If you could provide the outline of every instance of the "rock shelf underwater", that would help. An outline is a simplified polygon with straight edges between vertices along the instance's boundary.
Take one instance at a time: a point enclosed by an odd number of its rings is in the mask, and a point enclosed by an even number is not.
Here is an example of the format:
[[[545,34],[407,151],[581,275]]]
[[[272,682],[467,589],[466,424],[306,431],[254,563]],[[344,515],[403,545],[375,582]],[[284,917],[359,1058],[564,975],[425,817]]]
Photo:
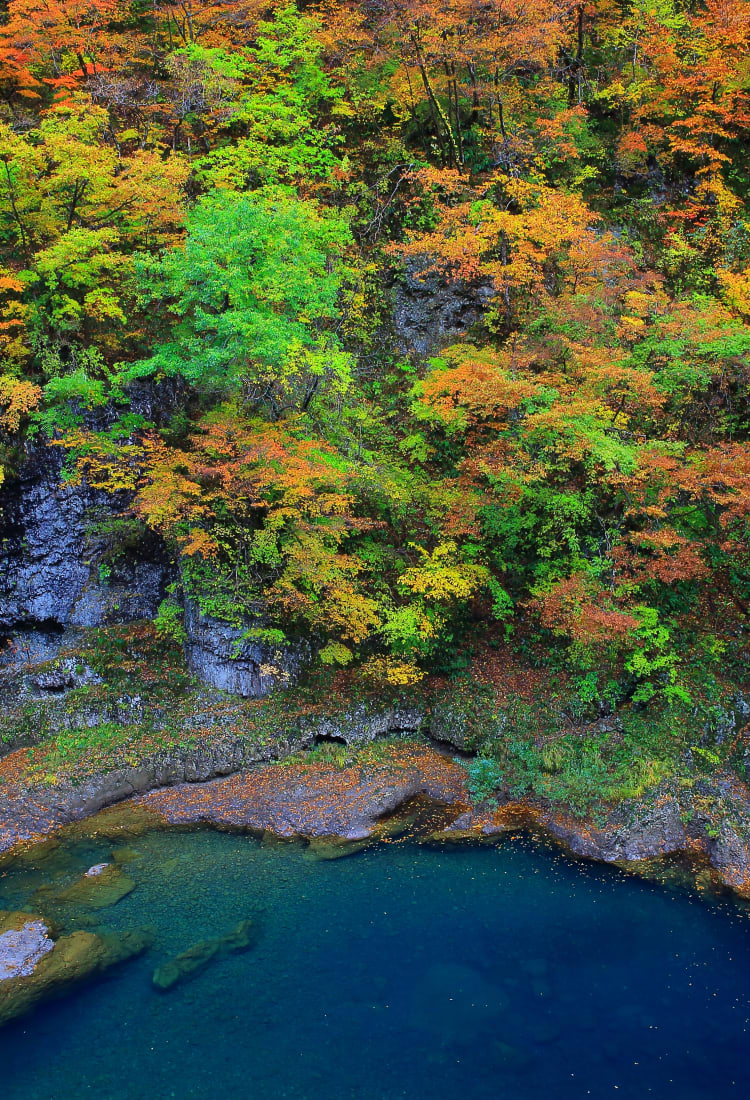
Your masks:
[[[517,832],[484,845],[452,846],[422,843],[439,822],[424,804],[378,842],[344,860],[303,841],[212,830],[150,829],[137,815],[115,827],[107,814],[74,827],[62,842],[31,848],[0,876],[0,908],[16,910],[46,902],[61,930],[120,937],[148,928],[150,948],[0,1030],[4,1097],[15,1100],[96,1094],[119,1100],[171,1097],[366,1098],[523,1096],[649,1095],[704,1100],[743,1095],[749,1064],[750,944],[747,903],[699,893],[683,881],[655,883],[599,864],[575,862],[556,848]],[[90,867],[107,862],[136,885],[111,906],[95,908],[70,891]],[[200,963],[162,990],[155,978],[186,956]]]

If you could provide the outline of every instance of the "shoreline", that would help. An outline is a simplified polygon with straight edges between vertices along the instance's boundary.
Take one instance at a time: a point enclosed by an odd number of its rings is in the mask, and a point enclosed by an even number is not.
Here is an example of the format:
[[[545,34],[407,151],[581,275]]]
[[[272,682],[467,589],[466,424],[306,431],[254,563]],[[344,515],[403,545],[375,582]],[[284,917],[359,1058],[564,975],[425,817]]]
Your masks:
[[[265,830],[283,836],[343,838],[343,843],[361,843],[413,798],[426,798],[444,809],[443,841],[471,841],[523,827],[540,831],[576,856],[651,871],[649,862],[679,855],[702,863],[714,885],[750,898],[750,773],[727,753],[710,768],[701,767],[700,729],[676,742],[666,768],[655,752],[673,733],[665,715],[629,734],[618,714],[559,732],[554,697],[506,656],[455,682],[435,680],[409,691],[375,692],[351,677],[326,677],[259,699],[246,699],[207,688],[189,677],[181,652],[157,645],[149,623],[95,633],[50,660],[0,675],[4,722],[0,737],[0,866],[17,852],[111,806],[133,801],[179,823]],[[726,745],[735,744],[749,703],[737,688],[735,705],[724,713]],[[592,798],[579,745],[595,747],[594,763],[605,769]],[[512,751],[518,745],[534,755],[540,771],[533,784],[520,757],[513,768]],[[562,745],[572,745],[572,754],[559,763]],[[565,765],[567,788],[554,771]]]
[[[393,712],[387,712],[341,753],[343,759],[332,763],[313,748],[241,745],[237,739],[218,739],[195,748],[147,757],[128,767],[108,770],[81,782],[48,787],[6,779],[14,753],[5,758],[6,780],[0,791],[3,807],[0,823],[0,865],[11,863],[19,852],[55,837],[67,826],[100,816],[103,829],[116,824],[118,813],[146,813],[155,828],[208,826],[267,833],[280,838],[304,838],[344,854],[352,847],[378,838],[416,798],[444,811],[445,823],[429,837],[436,843],[480,842],[520,828],[538,831],[575,856],[622,867],[651,876],[654,863],[678,856],[694,862],[710,885],[750,899],[750,810],[750,791],[732,775],[718,776],[697,791],[669,783],[648,793],[648,797],[610,807],[606,815],[579,817],[568,807],[515,797],[500,788],[494,800],[472,801],[467,784],[467,774],[454,749],[423,736],[416,740],[412,714],[407,729],[397,729]]]

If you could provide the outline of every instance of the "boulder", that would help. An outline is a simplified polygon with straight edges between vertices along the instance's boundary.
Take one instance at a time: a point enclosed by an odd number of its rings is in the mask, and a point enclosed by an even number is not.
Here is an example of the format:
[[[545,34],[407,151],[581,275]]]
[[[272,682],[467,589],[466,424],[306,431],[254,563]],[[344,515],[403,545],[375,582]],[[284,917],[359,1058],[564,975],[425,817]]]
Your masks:
[[[0,940],[0,1025],[26,1013],[47,998],[58,995],[80,982],[142,952],[151,942],[146,932],[128,932],[116,935],[100,935],[87,931],[77,931],[54,942],[50,926],[41,916],[13,913],[0,916],[0,928],[5,928]]]
[[[49,934],[49,929],[43,920],[31,918],[24,914],[0,914],[0,983],[7,980],[32,974],[37,964],[43,956],[53,949],[54,944]]]
[[[505,1022],[504,1017],[512,1017],[512,1006],[502,990],[487,980],[476,968],[446,960],[432,965],[420,976],[415,976],[411,988],[411,1005],[410,1022],[411,1026],[429,1035],[434,1042],[444,1047],[494,1040]]]

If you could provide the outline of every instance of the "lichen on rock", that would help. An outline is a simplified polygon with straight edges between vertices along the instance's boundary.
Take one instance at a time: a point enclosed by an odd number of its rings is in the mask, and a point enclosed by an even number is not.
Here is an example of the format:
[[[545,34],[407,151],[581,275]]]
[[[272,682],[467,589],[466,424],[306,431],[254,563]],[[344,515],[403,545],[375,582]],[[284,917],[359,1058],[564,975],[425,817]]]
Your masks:
[[[54,948],[54,943],[50,937],[49,929],[43,919],[30,917],[26,914],[0,913],[0,983],[14,978],[28,976],[32,974],[38,962]]]

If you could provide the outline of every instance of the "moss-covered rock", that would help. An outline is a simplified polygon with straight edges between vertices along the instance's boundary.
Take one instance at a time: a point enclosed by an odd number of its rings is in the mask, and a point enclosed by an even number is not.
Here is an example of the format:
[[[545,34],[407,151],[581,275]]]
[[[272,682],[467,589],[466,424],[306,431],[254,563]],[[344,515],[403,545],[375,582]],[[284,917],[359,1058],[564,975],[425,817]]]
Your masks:
[[[0,970],[0,1025],[26,1013],[47,998],[61,994],[74,985],[142,952],[151,942],[146,932],[128,932],[116,935],[98,935],[88,931],[78,931],[52,942],[52,926],[39,915],[24,913],[2,914],[0,926],[5,931],[0,937],[0,957],[2,953],[2,941],[5,940],[5,979]]]
[[[54,908],[96,910],[108,908],[116,904],[135,889],[136,883],[115,864],[107,864],[94,866],[76,882],[60,891],[51,886],[44,886],[35,894],[34,903],[43,909]]]
[[[472,683],[471,690],[450,690],[432,704],[429,719],[429,731],[433,739],[452,746],[463,752],[474,752],[489,739],[500,738],[511,724],[508,714],[496,712],[497,703],[492,693],[484,686]]]
[[[190,947],[185,951],[164,963],[155,970],[153,976],[153,984],[162,991],[167,991],[179,983],[201,972],[210,964],[232,954],[248,950],[255,943],[257,929],[254,921],[244,919],[229,933],[222,937],[200,941]]]
[[[310,839],[306,854],[308,858],[314,861],[326,861],[342,859],[360,852],[371,845],[372,841],[368,838],[356,840],[352,840],[345,837],[335,836],[328,836],[324,837],[314,837]]]

